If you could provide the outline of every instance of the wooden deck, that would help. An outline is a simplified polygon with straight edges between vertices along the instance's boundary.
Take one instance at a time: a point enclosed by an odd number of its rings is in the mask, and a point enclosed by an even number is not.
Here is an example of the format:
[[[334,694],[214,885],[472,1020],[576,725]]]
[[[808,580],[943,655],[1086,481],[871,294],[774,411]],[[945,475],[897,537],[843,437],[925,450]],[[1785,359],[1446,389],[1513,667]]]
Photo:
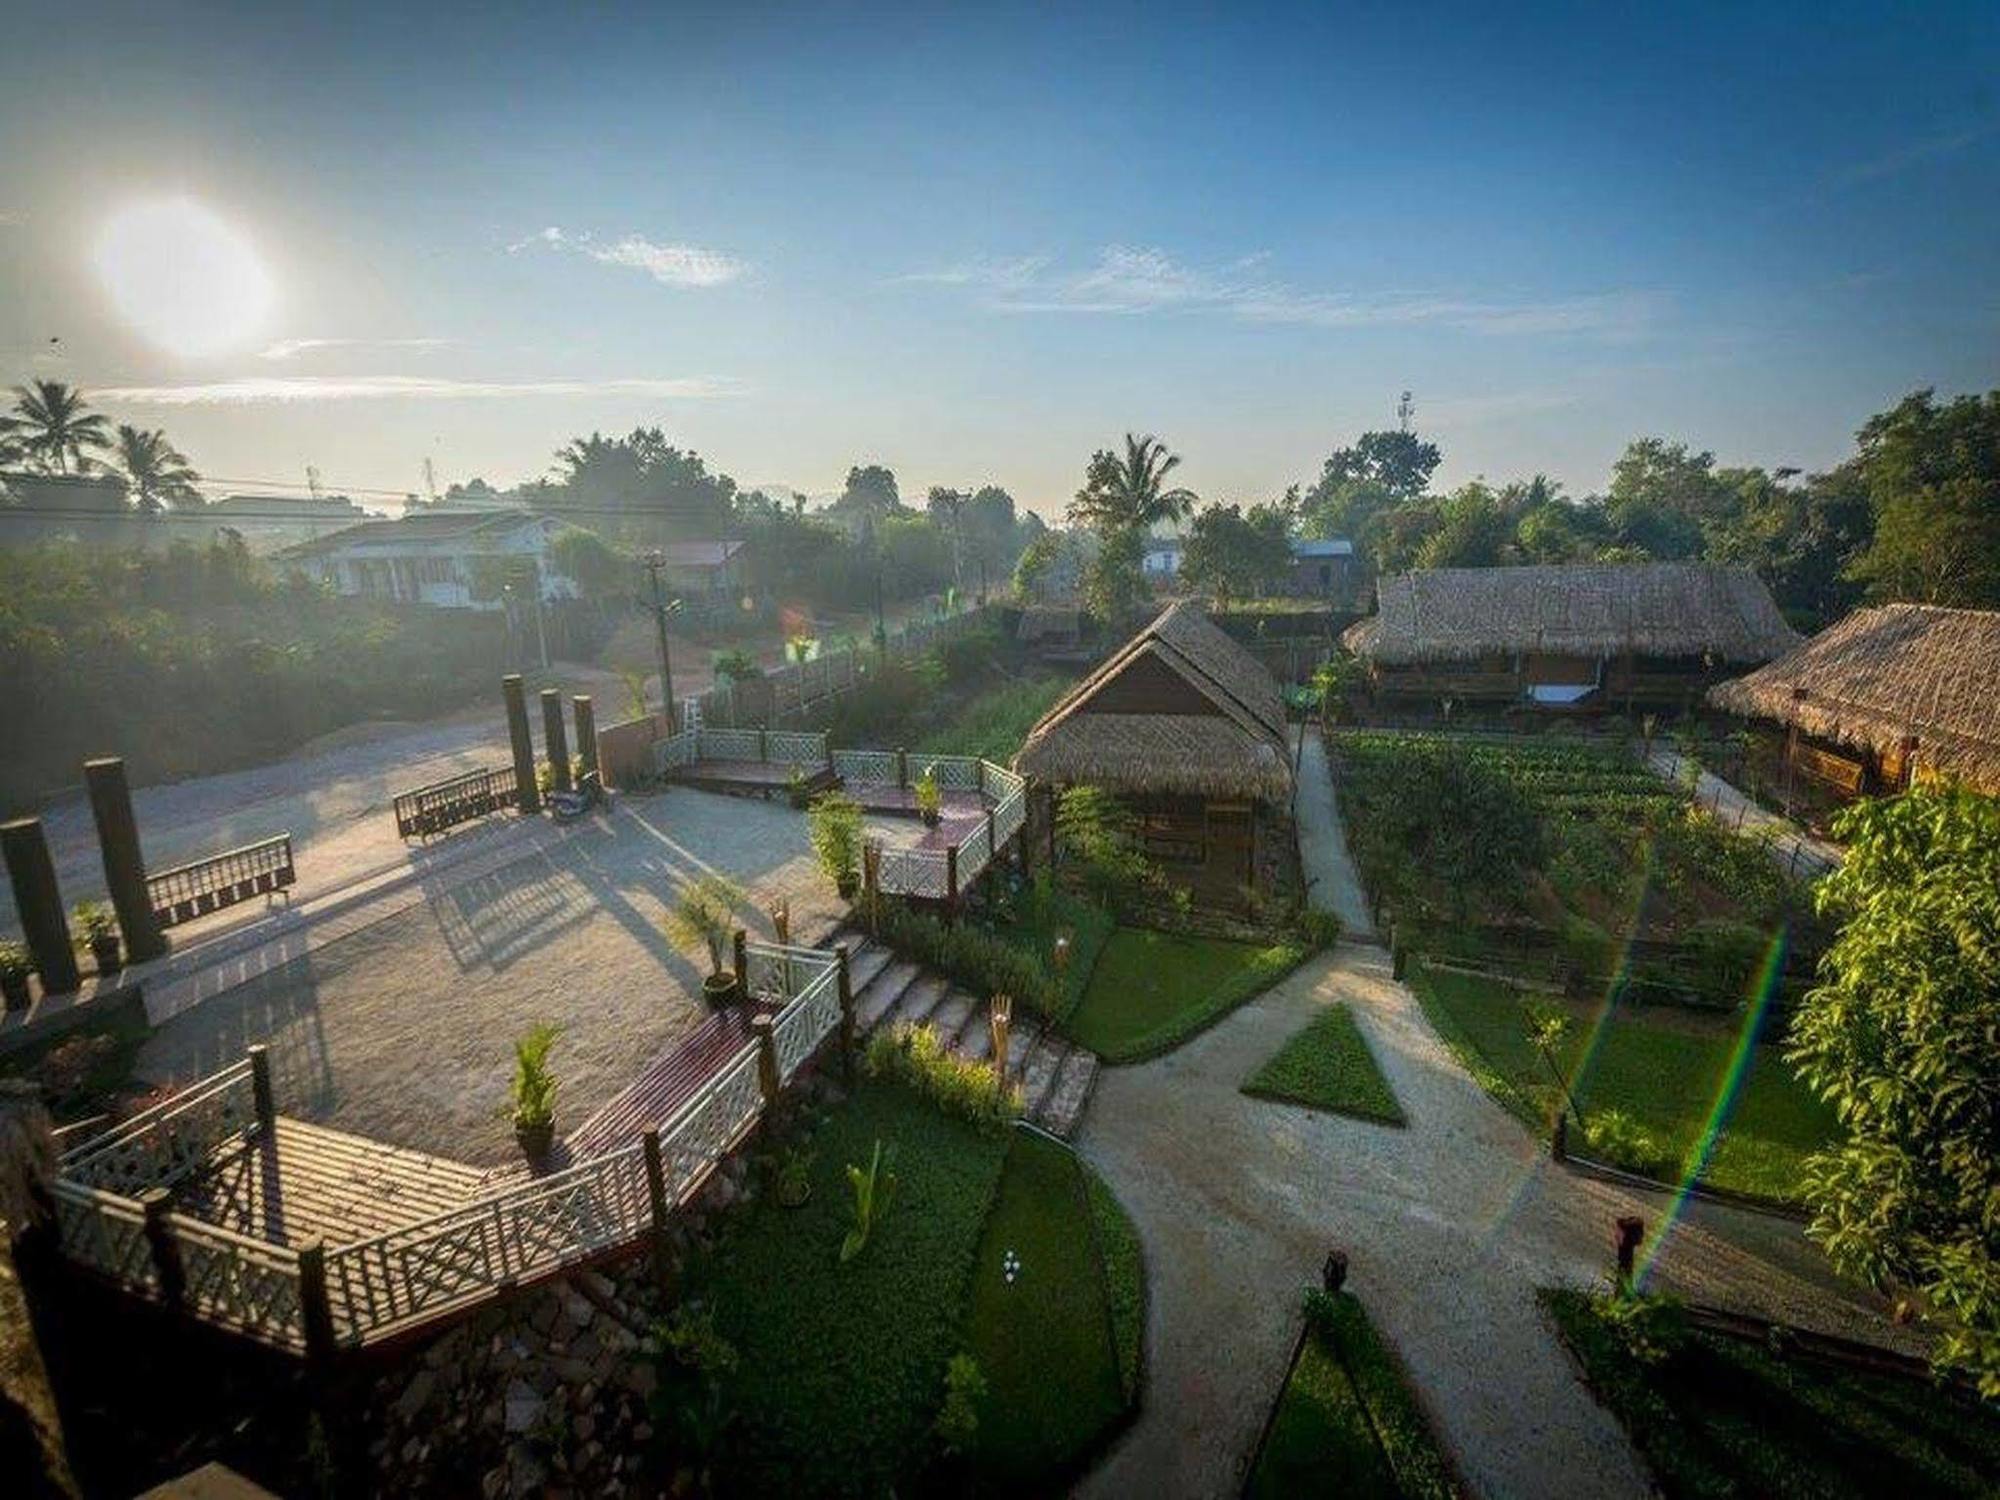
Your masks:
[[[749,1024],[752,1016],[776,1014],[777,1007],[760,1002],[745,1006],[731,1005],[710,1015],[690,1033],[651,1060],[634,1080],[561,1142],[561,1155],[579,1161],[627,1145],[648,1127],[662,1125],[754,1037]]]
[[[673,770],[668,777],[674,783],[723,794],[772,796],[789,793],[793,768],[790,763],[701,759]],[[839,784],[830,767],[820,765],[799,768],[805,790],[813,795],[832,789]]]
[[[226,1143],[213,1153],[209,1165],[176,1190],[176,1211],[268,1242],[295,1247],[317,1239],[331,1247],[370,1237],[456,1207],[481,1193],[486,1175],[479,1168],[280,1115],[268,1134]]]

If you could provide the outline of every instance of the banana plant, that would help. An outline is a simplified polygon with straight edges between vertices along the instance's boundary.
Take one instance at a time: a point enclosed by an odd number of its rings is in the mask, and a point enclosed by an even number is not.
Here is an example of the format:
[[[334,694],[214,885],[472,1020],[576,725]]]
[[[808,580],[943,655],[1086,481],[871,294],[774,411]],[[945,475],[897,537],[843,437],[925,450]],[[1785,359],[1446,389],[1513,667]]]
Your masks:
[[[872,1159],[867,1171],[851,1163],[846,1168],[854,1197],[852,1227],[843,1241],[839,1258],[841,1264],[847,1264],[864,1249],[876,1225],[887,1212],[895,1194],[898,1179],[891,1168],[894,1157],[893,1147],[886,1153],[879,1137],[874,1144]]]

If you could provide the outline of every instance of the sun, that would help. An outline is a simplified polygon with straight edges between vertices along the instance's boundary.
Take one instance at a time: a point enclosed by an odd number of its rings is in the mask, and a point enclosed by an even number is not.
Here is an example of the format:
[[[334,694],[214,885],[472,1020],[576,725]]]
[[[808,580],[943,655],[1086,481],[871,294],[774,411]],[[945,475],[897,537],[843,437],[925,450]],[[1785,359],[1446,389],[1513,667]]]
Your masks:
[[[120,210],[104,227],[96,248],[95,264],[113,306],[142,336],[170,353],[192,358],[242,347],[263,328],[275,299],[275,285],[251,241],[203,205],[184,197],[134,203]]]

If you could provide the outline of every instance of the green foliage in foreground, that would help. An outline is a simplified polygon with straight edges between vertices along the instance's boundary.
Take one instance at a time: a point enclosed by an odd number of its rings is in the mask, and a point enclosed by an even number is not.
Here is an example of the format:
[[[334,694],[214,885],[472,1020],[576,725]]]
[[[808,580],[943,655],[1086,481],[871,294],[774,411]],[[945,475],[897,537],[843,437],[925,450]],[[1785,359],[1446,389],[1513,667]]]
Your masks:
[[[1031,1132],[1015,1132],[997,1197],[983,1234],[971,1284],[965,1341],[989,1385],[970,1452],[975,1474],[1002,1492],[1041,1492],[1038,1484],[1076,1462],[1127,1406],[1111,1334],[1105,1281],[1099,1270],[1086,1191],[1077,1160],[1068,1149]],[[1005,1275],[1010,1253],[1019,1267],[1011,1284]]]
[[[871,1077],[900,1083],[931,1102],[939,1111],[980,1129],[1002,1129],[1020,1114],[1022,1106],[1020,1086],[1003,1084],[992,1063],[974,1060],[948,1048],[933,1027],[902,1024],[878,1030],[868,1041],[865,1064]]]
[[[738,1417],[720,1466],[724,1493],[877,1496],[896,1488],[926,1449],[948,1359],[960,1350],[968,1278],[1008,1145],[1007,1139],[945,1118],[919,1097],[892,1085],[864,1081],[814,1135],[813,1193],[803,1208],[783,1209],[770,1194],[726,1220],[723,1240],[690,1273],[688,1291],[712,1307],[717,1328],[741,1356],[726,1393]],[[849,1225],[851,1197],[844,1166],[870,1160],[876,1140],[896,1144],[896,1209],[877,1226],[866,1252],[843,1267],[837,1258]]]
[[[987,924],[997,936],[1027,953],[1036,963],[1053,972],[1053,955],[1057,938],[1066,936],[1070,943],[1068,966],[1058,977],[1057,1020],[1070,1016],[1080,1003],[1103,948],[1117,926],[1114,916],[1078,894],[1055,884],[1043,874],[1020,894],[1004,900]]]
[[[1443,1500],[1457,1493],[1445,1462],[1394,1361],[1352,1294],[1308,1294],[1307,1331],[1245,1492],[1253,1500],[1317,1494],[1408,1500]]]
[[[1246,1094],[1396,1125],[1406,1124],[1406,1118],[1347,1006],[1327,1008],[1258,1070],[1242,1087]]]
[[[1765,1347],[1690,1328],[1653,1360],[1636,1359],[1609,1301],[1572,1290],[1543,1291],[1541,1299],[1581,1367],[1593,1394],[1620,1419],[1668,1497],[1787,1496],[1831,1499],[1925,1495],[1991,1495],[2000,1476],[2000,1421],[1991,1406],[1932,1382],[1856,1371],[1777,1356]]]
[[[1673,1008],[1650,1009],[1621,1005],[1600,1021],[1601,1004],[1585,1005],[1529,994],[1494,981],[1422,967],[1413,972],[1412,986],[1432,1023],[1465,1066],[1505,1106],[1538,1134],[1548,1131],[1561,1097],[1530,1035],[1537,1010],[1560,1009],[1574,1021],[1555,1044],[1555,1055],[1589,1127],[1615,1110],[1624,1119],[1601,1132],[1612,1165],[1679,1176],[1700,1142],[1708,1112],[1727,1082],[1741,1020],[1716,1023]],[[1834,1138],[1839,1127],[1831,1111],[1816,1101],[1772,1046],[1756,1046],[1727,1124],[1701,1179],[1709,1184],[1776,1200],[1796,1199],[1806,1158]]]
[[[1304,945],[1287,942],[1268,946],[1122,927],[1106,941],[1080,1006],[1068,1023],[1071,1037],[1112,1063],[1132,1062],[1170,1051],[1288,973],[1307,955]]]
[[[880,940],[904,956],[939,971],[983,998],[1001,992],[1049,1016],[1060,1016],[1064,994],[1045,958],[1033,954],[984,927],[968,921],[950,925],[890,897],[880,900],[876,923]]]
[[[2000,801],[1966,791],[1916,790],[1896,799],[1863,803],[1840,816],[1835,829],[1848,846],[1845,861],[1820,887],[1821,909],[1844,924],[1822,967],[1823,981],[1797,1014],[1789,1057],[1847,1128],[1844,1139],[1812,1160],[1805,1175],[1805,1196],[1816,1213],[1809,1231],[1841,1270],[1876,1285],[1911,1289],[1944,1328],[1939,1361],[1974,1372],[1986,1397],[2000,1397],[2000,1270],[1995,1205],[2000,1202],[2000,825]]]
[[[983,694],[966,704],[947,724],[922,737],[911,753],[977,755],[1004,766],[1021,747],[1030,729],[1072,685],[1072,678],[1058,678],[1012,682]]]

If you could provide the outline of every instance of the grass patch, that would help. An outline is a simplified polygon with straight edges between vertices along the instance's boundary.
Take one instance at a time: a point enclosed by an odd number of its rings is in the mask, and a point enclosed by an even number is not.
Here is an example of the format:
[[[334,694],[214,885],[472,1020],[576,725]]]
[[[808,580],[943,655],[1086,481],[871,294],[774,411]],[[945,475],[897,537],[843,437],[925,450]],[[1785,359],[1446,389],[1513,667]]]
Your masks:
[[[1357,1300],[1348,1294],[1314,1296],[1309,1304],[1308,1327],[1244,1492],[1255,1500],[1313,1494],[1365,1497],[1449,1497],[1456,1493],[1448,1468],[1392,1357],[1381,1343]]]
[[[1815,1362],[1777,1358],[1765,1347],[1692,1329],[1658,1362],[1636,1361],[1588,1294],[1556,1289],[1540,1296],[1599,1400],[1620,1419],[1669,1497],[1775,1496],[1877,1497],[1992,1495],[2000,1478],[2000,1414],[1970,1396],[1927,1380],[1860,1372]]]
[[[980,1241],[967,1311],[965,1345],[977,1360],[988,1385],[971,1454],[973,1471],[1002,1490],[1035,1484],[1074,1465],[1125,1408],[1126,1399],[1111,1335],[1105,1281],[1099,1272],[1086,1189],[1076,1160],[1068,1150],[1034,1133],[1016,1131],[993,1208]],[[1009,1253],[1018,1258],[1019,1272],[1010,1284],[1005,1269]]]
[[[927,1448],[927,1430],[940,1399],[945,1361],[960,1348],[966,1293],[982,1229],[1008,1149],[1008,1138],[947,1119],[905,1089],[864,1081],[814,1134],[811,1198],[801,1209],[782,1209],[769,1194],[730,1220],[722,1243],[690,1271],[689,1292],[712,1306],[719,1332],[736,1346],[741,1362],[727,1393],[740,1418],[723,1461],[727,1492],[878,1496],[897,1487]],[[867,1164],[876,1139],[896,1145],[897,1196],[867,1247],[847,1266],[838,1265],[839,1246],[849,1227],[851,1196],[844,1174],[847,1163]]]
[[[1288,942],[1268,946],[1121,927],[1106,940],[1079,1006],[1068,1024],[1071,1037],[1111,1063],[1134,1062],[1171,1050],[1289,972],[1307,955],[1304,946]]]
[[[1740,1026],[1677,1010],[1616,1006],[1599,1018],[1604,1008],[1536,994],[1532,1004],[1561,1007],[1573,1019],[1559,1057],[1586,1122],[1615,1109],[1649,1140],[1634,1140],[1615,1164],[1679,1177],[1701,1142],[1709,1109],[1726,1087]],[[1430,1020],[1463,1063],[1500,1102],[1537,1132],[1547,1131],[1561,1097],[1527,1036],[1528,995],[1494,981],[1417,966],[1413,972],[1413,987]],[[1779,1201],[1796,1201],[1805,1158],[1837,1135],[1836,1117],[1797,1080],[1773,1046],[1755,1046],[1731,1116],[1700,1180],[1716,1186]]]
[[[1122,1386],[1128,1401],[1137,1396],[1142,1367],[1145,1302],[1143,1256],[1138,1234],[1123,1206],[1102,1179],[1085,1164],[1083,1170],[1099,1249],[1103,1257],[1113,1333]]]
[[[1400,1126],[1407,1120],[1348,1008],[1343,1005],[1324,1010],[1242,1086],[1245,1094]]]
[[[1061,677],[1008,683],[970,700],[949,722],[923,738],[911,753],[972,755],[982,757],[1004,765],[1021,746],[1030,730],[1074,683],[1073,678]]]
[[[1053,1017],[1061,1021],[1076,1013],[1105,945],[1116,928],[1116,918],[1081,895],[1046,880],[1038,880],[992,920],[991,931],[1006,942],[1029,953],[1044,969],[1053,974],[1051,958],[1058,935],[1070,937],[1070,958],[1066,971],[1057,978]]]

